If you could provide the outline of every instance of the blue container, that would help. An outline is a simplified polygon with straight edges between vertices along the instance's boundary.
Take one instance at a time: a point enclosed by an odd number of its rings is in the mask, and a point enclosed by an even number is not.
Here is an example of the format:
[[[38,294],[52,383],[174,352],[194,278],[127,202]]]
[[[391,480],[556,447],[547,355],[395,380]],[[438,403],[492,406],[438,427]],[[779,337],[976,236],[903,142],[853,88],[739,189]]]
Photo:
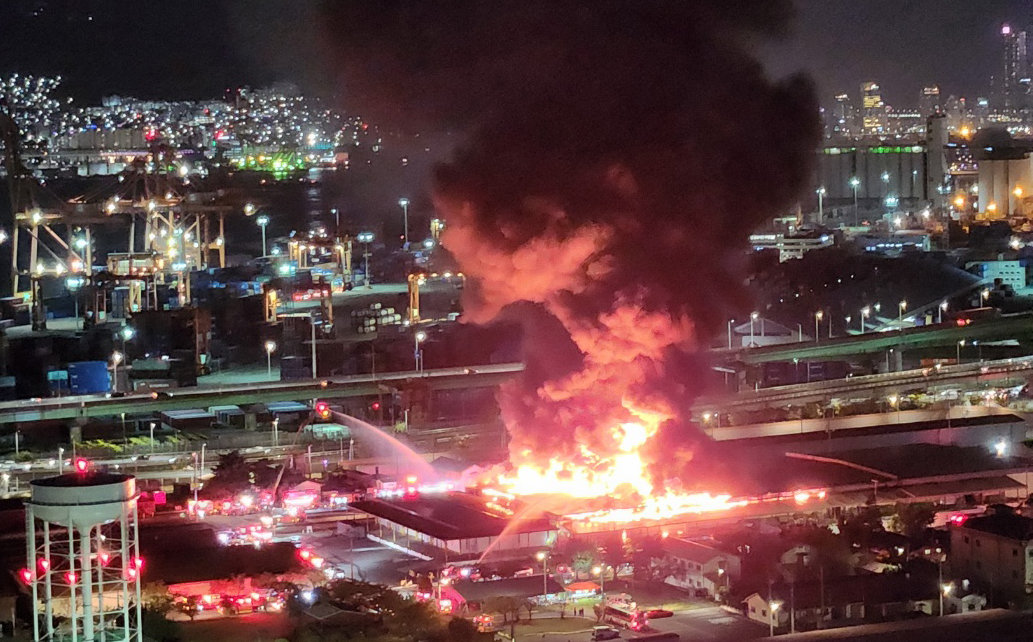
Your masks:
[[[110,376],[107,361],[88,361],[68,363],[68,375],[70,392],[74,395],[104,393],[110,392],[111,386]]]

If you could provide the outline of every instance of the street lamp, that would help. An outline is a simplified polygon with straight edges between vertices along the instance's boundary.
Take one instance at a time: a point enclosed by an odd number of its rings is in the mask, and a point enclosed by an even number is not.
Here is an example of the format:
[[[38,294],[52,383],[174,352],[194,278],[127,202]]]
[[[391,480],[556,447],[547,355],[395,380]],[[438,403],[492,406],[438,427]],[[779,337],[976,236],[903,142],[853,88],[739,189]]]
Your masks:
[[[113,391],[118,391],[118,365],[123,361],[123,353],[116,351],[112,353],[111,358],[113,373],[113,386],[112,384]]]
[[[860,184],[860,179],[855,176],[849,180],[849,184],[853,191],[854,210],[855,218],[855,227],[858,223],[859,214],[858,211],[858,195],[857,191]]]
[[[409,199],[404,197],[399,199],[398,204],[403,208],[404,230],[404,246],[408,248],[409,239],[408,238],[408,207],[410,203]]]
[[[250,217],[255,213],[256,209],[255,205],[253,203],[249,202],[244,205],[244,212],[246,216]]]
[[[942,319],[943,313],[948,310],[949,304],[947,300],[943,300],[938,307],[938,323],[942,323]]]
[[[818,201],[819,215],[818,220],[819,224],[823,224],[823,199],[826,194],[826,190],[824,186],[817,188],[816,193],[818,197]]]
[[[421,343],[427,339],[427,333],[421,330],[414,333],[414,348],[415,370],[418,372],[422,371],[423,367],[422,360],[422,352],[420,346]]]
[[[956,349],[956,363],[960,365],[961,364],[960,355],[961,348],[965,345],[966,341],[967,340],[963,339],[958,342]]]
[[[944,598],[949,597],[953,590],[953,583],[941,583],[941,590],[939,598],[940,616],[944,616]],[[940,575],[942,581],[942,562],[939,568],[941,568]]]
[[[548,553],[544,551],[539,551],[536,555],[537,560],[542,563],[543,569],[543,592],[542,594],[543,598],[548,594],[547,581],[547,575],[548,571],[547,567],[548,559]]]
[[[888,400],[891,406],[896,412],[897,423],[899,423],[900,417],[900,402],[901,400],[899,396],[895,394],[888,396]]]
[[[990,295],[991,291],[987,287],[981,291],[981,304],[985,306]]]
[[[754,322],[760,317],[758,312],[751,312],[750,329],[750,343],[749,348],[755,347],[755,343],[754,336],[755,338],[754,329]]]
[[[769,619],[770,637],[774,637],[774,632],[777,612],[781,606],[781,602],[775,601],[771,601],[769,604],[770,615]]]
[[[904,330],[903,325],[903,314],[907,307],[907,300],[901,300],[898,304],[898,323],[900,331]]]
[[[871,310],[870,306],[866,306],[860,310],[861,315],[860,318],[860,324],[861,334],[865,334],[865,319],[870,316]]]
[[[275,351],[277,346],[275,342],[271,340],[267,340],[264,345],[267,356],[267,377],[272,380],[271,359],[271,354]]]
[[[260,226],[262,234],[262,255],[263,257],[268,255],[266,237],[266,228],[269,222],[269,217],[266,215],[261,215],[256,219],[256,223]]]
[[[364,260],[365,264],[364,271],[364,288],[371,289],[369,266],[370,252],[370,245],[374,240],[374,234],[371,232],[362,232],[357,235],[357,239],[359,242],[364,244]]]
[[[120,333],[122,340],[122,349],[123,353],[127,353],[126,346],[126,342],[132,339],[135,335],[135,330],[130,326],[125,326],[121,329]]]
[[[600,590],[604,597],[605,595],[605,578],[604,569],[600,566],[596,566],[592,568],[592,575],[598,577],[600,581]]]
[[[823,317],[823,312],[824,311],[820,310],[814,313],[815,325],[815,342],[818,343],[820,334],[819,324]]]

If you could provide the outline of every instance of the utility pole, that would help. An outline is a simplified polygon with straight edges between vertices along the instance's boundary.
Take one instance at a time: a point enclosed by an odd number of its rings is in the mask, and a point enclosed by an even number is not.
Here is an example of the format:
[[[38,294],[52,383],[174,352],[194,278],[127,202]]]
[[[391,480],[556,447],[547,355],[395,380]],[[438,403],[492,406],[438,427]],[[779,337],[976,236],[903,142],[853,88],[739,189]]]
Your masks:
[[[317,359],[316,336],[316,331],[315,316],[310,314],[311,344],[311,372],[313,380],[318,378],[317,372]]]

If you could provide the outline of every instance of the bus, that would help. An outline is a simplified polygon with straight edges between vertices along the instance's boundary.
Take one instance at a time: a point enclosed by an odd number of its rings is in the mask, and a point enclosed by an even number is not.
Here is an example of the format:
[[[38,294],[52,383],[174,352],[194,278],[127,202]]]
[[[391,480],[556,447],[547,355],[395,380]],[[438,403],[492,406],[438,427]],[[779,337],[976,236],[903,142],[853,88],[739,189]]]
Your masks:
[[[644,613],[633,606],[625,604],[611,602],[605,605],[596,605],[594,609],[598,620],[602,622],[617,625],[635,631],[640,631],[646,628],[647,623],[647,619]]]

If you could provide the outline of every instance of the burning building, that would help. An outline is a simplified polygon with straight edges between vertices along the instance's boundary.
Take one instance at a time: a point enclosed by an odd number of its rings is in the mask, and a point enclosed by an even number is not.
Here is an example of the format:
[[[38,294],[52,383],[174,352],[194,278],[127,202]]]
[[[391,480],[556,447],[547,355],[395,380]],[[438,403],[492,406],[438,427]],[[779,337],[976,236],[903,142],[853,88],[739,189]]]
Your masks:
[[[434,207],[448,223],[440,239],[468,279],[464,294],[465,318],[476,324],[515,318],[523,323],[527,369],[521,380],[503,388],[500,401],[510,436],[510,465],[495,474],[494,485],[516,495],[617,499],[620,508],[657,516],[730,507],[730,497],[719,493],[735,475],[725,462],[706,456],[706,439],[687,418],[705,365],[699,349],[731,313],[745,307],[741,276],[747,235],[757,224],[790,208],[803,187],[820,131],[813,89],[804,77],[773,81],[747,52],[746,42],[786,24],[788,3],[638,1],[533,1],[496,3],[457,2],[444,9],[411,3],[348,3],[336,18],[373,27],[345,37],[347,54],[361,46],[365,58],[345,55],[348,79],[388,105],[423,104],[422,116],[468,129],[469,137],[435,173]]]

